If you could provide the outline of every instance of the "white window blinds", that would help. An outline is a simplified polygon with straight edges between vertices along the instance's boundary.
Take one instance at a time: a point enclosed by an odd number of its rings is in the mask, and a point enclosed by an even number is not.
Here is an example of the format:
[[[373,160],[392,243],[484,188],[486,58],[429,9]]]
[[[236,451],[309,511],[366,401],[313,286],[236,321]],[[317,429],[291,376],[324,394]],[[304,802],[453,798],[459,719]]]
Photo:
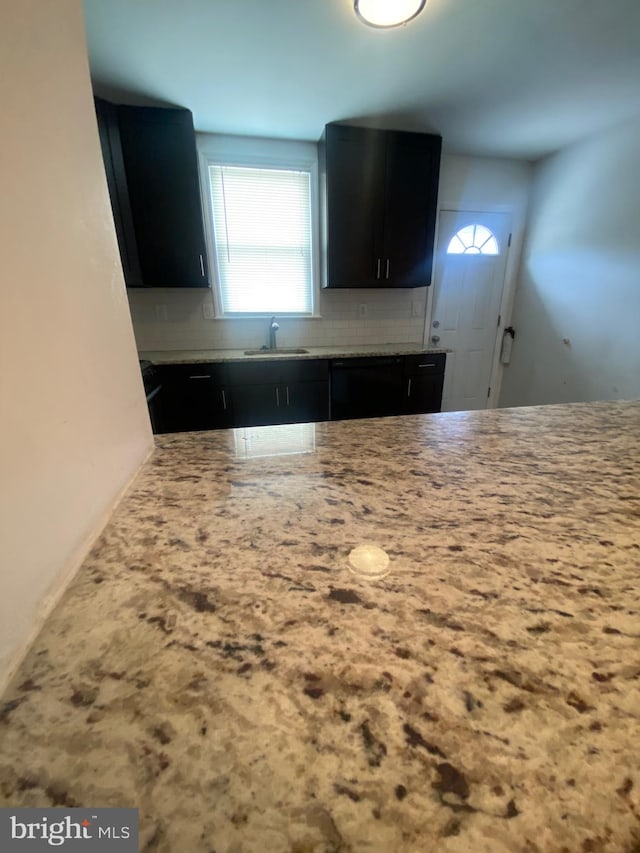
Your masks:
[[[223,313],[312,314],[313,308],[310,172],[275,168],[254,168],[241,166],[209,165],[209,174],[220,297]]]

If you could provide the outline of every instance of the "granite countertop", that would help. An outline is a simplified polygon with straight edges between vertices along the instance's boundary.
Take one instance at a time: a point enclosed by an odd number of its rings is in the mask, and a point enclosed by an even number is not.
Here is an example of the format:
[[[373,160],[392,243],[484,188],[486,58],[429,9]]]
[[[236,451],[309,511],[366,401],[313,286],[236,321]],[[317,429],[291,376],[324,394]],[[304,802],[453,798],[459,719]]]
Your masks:
[[[447,353],[446,349],[425,348],[417,345],[403,344],[378,344],[372,345],[337,346],[323,347],[305,347],[306,353],[294,353],[276,350],[272,351],[266,350],[258,355],[246,355],[244,349],[231,349],[143,351],[139,352],[139,358],[158,364],[198,363],[236,361],[248,361],[332,358],[343,358],[363,356],[386,356],[429,353]]]
[[[0,705],[0,805],[133,806],[140,808],[141,850],[195,853],[338,851],[501,853],[637,852],[640,835],[640,582],[640,402],[556,406],[163,436],[37,640]],[[388,575],[372,581],[351,572],[349,552],[366,541],[381,547],[390,558]],[[250,457],[279,448],[294,455]]]

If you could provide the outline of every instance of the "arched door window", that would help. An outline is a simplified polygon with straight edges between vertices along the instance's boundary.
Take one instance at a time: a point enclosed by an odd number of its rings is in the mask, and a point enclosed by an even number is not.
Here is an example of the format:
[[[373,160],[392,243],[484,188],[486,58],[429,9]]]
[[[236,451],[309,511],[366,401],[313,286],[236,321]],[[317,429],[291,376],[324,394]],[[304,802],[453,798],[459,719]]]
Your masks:
[[[447,254],[468,254],[499,255],[499,247],[495,236],[487,227],[480,224],[473,224],[464,227],[457,232],[451,239],[447,248]]]

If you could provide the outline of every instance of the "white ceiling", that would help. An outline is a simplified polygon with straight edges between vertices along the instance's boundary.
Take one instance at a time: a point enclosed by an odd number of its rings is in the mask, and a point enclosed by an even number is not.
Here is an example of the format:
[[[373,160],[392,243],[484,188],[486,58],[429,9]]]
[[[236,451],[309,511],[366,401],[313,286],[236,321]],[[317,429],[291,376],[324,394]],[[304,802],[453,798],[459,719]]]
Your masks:
[[[341,120],[392,128],[441,132],[447,151],[535,159],[602,128],[640,113],[640,0],[429,0],[423,15],[405,27],[382,31],[366,27],[354,17],[352,0],[85,0],[90,65],[96,92],[122,102],[171,104],[191,108],[198,131],[316,140],[327,122]]]

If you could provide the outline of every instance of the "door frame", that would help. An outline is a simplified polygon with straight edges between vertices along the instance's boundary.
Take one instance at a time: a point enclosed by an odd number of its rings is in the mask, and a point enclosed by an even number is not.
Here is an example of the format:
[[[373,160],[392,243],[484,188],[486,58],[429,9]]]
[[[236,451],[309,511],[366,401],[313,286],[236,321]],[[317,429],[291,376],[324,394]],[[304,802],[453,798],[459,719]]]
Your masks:
[[[499,205],[471,205],[467,207],[457,207],[446,205],[438,208],[436,226],[434,260],[432,276],[432,286],[428,288],[423,339],[423,345],[425,349],[433,348],[430,343],[431,327],[433,316],[434,295],[436,284],[440,251],[440,222],[442,213],[451,213],[506,214],[509,218],[509,224],[511,240],[507,248],[507,255],[499,313],[500,321],[497,325],[490,377],[490,392],[487,402],[487,409],[497,408],[500,394],[504,368],[500,361],[501,343],[505,328],[510,325],[516,288],[523,237],[523,227],[513,206]]]

